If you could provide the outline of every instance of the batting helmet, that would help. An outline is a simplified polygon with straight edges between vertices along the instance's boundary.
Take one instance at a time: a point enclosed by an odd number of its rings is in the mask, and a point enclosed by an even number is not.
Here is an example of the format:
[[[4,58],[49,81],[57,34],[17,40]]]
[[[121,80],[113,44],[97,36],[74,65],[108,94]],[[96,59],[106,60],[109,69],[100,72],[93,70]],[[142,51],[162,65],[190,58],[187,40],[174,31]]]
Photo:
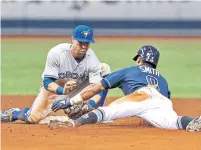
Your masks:
[[[150,63],[156,67],[158,63],[160,54],[158,50],[154,47],[150,45],[145,45],[147,46],[143,46],[139,49],[137,55],[132,59],[136,61],[139,56],[141,56],[142,60],[146,62]]]

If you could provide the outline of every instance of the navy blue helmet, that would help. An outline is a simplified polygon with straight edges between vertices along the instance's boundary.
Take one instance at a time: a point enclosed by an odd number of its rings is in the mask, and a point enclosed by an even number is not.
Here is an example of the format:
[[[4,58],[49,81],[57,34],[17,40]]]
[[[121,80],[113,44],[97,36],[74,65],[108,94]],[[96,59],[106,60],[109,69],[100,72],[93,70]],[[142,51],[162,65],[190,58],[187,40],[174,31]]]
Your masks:
[[[132,59],[136,61],[139,56],[141,56],[142,60],[151,64],[155,66],[156,67],[158,63],[160,54],[158,50],[154,47],[150,45],[145,45],[147,46],[143,46],[139,49],[137,55]]]

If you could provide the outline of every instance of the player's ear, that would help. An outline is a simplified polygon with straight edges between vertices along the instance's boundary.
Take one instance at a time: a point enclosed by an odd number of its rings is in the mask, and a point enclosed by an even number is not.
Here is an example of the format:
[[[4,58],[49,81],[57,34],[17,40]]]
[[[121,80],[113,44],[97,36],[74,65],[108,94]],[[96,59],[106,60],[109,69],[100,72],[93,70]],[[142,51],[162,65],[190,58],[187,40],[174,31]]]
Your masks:
[[[143,64],[143,60],[141,56],[139,56],[139,63],[142,64]]]
[[[142,63],[142,58],[139,56],[136,61],[136,63],[137,65],[141,65]]]
[[[75,39],[74,39],[73,35],[71,38],[72,42],[73,43]]]

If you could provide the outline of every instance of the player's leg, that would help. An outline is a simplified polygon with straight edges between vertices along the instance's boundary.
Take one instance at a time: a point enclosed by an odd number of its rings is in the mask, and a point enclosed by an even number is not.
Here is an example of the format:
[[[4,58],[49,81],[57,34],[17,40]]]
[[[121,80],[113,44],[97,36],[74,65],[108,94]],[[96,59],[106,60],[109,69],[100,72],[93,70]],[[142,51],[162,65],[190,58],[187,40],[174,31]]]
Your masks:
[[[7,122],[11,122],[18,120],[22,120],[22,121],[34,123],[37,122],[41,115],[40,115],[39,111],[43,111],[40,109],[43,107],[45,107],[46,102],[48,95],[48,91],[46,91],[41,88],[40,92],[36,98],[33,104],[32,105],[31,110],[30,108],[26,108],[19,110],[21,109],[11,109],[5,112],[7,112],[7,118],[11,118],[10,119],[9,121],[7,119]],[[3,120],[2,118],[1,116],[1,120]],[[4,122],[6,122],[5,120]]]
[[[66,98],[68,96],[66,95],[60,95],[54,94],[48,91],[42,87],[41,86],[40,92],[36,98],[33,104],[32,105],[31,109],[27,112],[27,121],[31,123],[37,123],[41,120],[45,118],[49,114],[53,111],[52,110],[51,108],[54,101],[55,102]]]
[[[66,123],[71,126],[77,126],[85,124],[94,123],[121,118],[132,116],[136,116],[140,117],[144,119],[154,126],[159,128],[168,129],[184,129],[196,131],[199,131],[201,127],[201,118],[200,116],[196,118],[193,121],[193,118],[188,116],[178,116],[176,112],[173,110],[172,103],[170,100],[164,97],[154,89],[146,89],[141,91],[146,93],[143,97],[140,93],[135,93],[117,100],[112,103],[109,107],[103,107],[88,113],[81,117],[76,120],[71,120]],[[146,96],[147,93],[148,96],[150,91],[151,97],[146,99],[147,100],[142,101]],[[141,102],[136,102],[136,100],[140,101]]]
[[[156,109],[144,114],[140,115],[140,117],[141,117],[149,122],[156,127],[164,129],[181,129],[189,131],[200,131],[201,129],[201,116],[195,117],[197,118],[193,118],[190,116],[178,116],[176,112],[172,109],[164,108],[166,107],[162,107],[157,109]]]
[[[26,108],[19,110],[21,109],[11,109],[5,112],[4,112],[3,116],[1,113],[1,118],[2,122],[12,122],[17,120],[21,120],[26,122],[29,123],[38,123],[40,120],[45,118],[51,111],[52,101],[56,101],[62,99],[66,96],[60,96],[53,94],[50,92],[46,90],[42,87],[41,87],[40,91],[33,103],[31,108]],[[8,119],[5,119],[6,118]]]
[[[151,92],[151,100],[149,104],[147,100],[147,102],[141,102],[144,103],[143,106],[143,107],[147,107],[147,108],[152,105],[156,105],[154,104],[157,103],[157,107],[154,109],[150,109],[150,110],[143,113],[138,114],[137,116],[142,118],[144,119],[154,126],[159,128],[166,129],[186,129],[190,122],[193,122],[193,118],[189,116],[178,116],[176,112],[174,111],[173,106],[171,100],[167,98],[162,95],[156,90],[154,88],[150,88]],[[199,123],[198,119],[194,121]],[[152,100],[153,102],[153,103],[151,102]],[[198,129],[198,124],[197,127]]]
[[[45,118],[52,110],[51,111],[52,102],[55,101],[61,100],[66,98],[66,95],[57,95],[52,93],[48,91],[41,85],[39,94],[37,96],[33,103],[31,108],[25,108],[21,110],[17,109],[12,109],[8,111],[4,112],[4,115],[1,115],[1,120],[3,120],[5,122],[9,122],[13,121],[20,120],[24,121],[28,123],[38,123],[40,120]],[[59,85],[62,86],[64,86],[67,81],[68,80],[58,80],[54,81]],[[74,93],[72,92],[69,96],[69,97],[76,93]],[[6,118],[11,118],[9,119],[4,119]]]
[[[40,88],[40,91],[33,103],[31,108],[30,109],[26,108],[17,113],[16,112],[13,116],[14,120],[16,115],[17,116],[16,119],[22,120],[28,123],[37,123],[46,117],[47,117],[48,113],[49,115],[51,111],[52,112],[51,106],[52,108],[52,103],[66,98],[68,96],[66,95],[61,95],[53,94],[53,93],[48,91],[44,88],[43,83]],[[56,80],[55,83],[62,87],[67,83],[67,80],[63,79],[58,79],[60,80]],[[75,90],[75,93],[73,92],[70,93],[69,97],[72,97],[76,92]]]
[[[107,107],[99,107],[99,108],[88,113],[82,116],[76,120],[70,120],[66,123],[69,125],[74,126],[79,126],[85,124],[98,123],[104,121],[110,121],[115,119],[128,117],[135,116],[148,110],[148,108],[143,107],[143,103],[142,105],[141,101],[149,101],[149,97],[146,93],[140,92],[136,92],[130,95],[126,96],[125,96],[119,99],[118,99],[112,103]],[[152,105],[148,107],[150,108],[149,109],[154,109],[158,107],[156,105]]]
[[[56,96],[54,98],[54,95],[42,87],[41,87],[40,91],[33,103],[31,108],[27,113],[26,118],[24,118],[26,122],[27,121],[31,123],[36,123],[40,121],[40,120],[44,118],[51,112],[51,108],[52,102],[55,98]]]
[[[11,109],[3,111],[0,111],[1,123],[6,123],[15,121],[12,117],[13,112],[14,113],[17,113],[21,111],[19,108],[11,108]]]

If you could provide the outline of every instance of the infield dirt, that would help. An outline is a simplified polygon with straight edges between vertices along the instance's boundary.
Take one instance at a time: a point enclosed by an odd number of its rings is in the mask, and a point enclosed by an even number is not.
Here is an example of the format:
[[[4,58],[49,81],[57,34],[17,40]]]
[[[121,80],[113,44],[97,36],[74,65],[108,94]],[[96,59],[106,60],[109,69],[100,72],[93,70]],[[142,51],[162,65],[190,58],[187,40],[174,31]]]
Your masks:
[[[143,121],[138,118],[127,118],[125,119],[120,119],[111,124],[86,125],[78,128],[66,128],[68,129],[60,128],[61,129],[50,130],[47,125],[31,124],[18,124],[14,123],[6,124],[1,124],[1,136],[2,140],[1,142],[2,150],[28,150],[80,150],[78,149],[87,150],[120,150],[124,149],[129,150],[133,149],[140,150],[201,150],[201,132],[188,132],[180,130],[164,130],[150,127],[146,125]],[[194,117],[201,114],[201,99],[172,99],[174,108],[178,113],[180,115],[189,115]],[[21,108],[26,107],[30,107],[35,97],[36,96],[2,96],[1,107],[3,110],[8,109],[12,107],[17,107]],[[106,104],[108,104],[116,98],[108,98]],[[64,113],[60,112],[52,115],[60,115]]]

